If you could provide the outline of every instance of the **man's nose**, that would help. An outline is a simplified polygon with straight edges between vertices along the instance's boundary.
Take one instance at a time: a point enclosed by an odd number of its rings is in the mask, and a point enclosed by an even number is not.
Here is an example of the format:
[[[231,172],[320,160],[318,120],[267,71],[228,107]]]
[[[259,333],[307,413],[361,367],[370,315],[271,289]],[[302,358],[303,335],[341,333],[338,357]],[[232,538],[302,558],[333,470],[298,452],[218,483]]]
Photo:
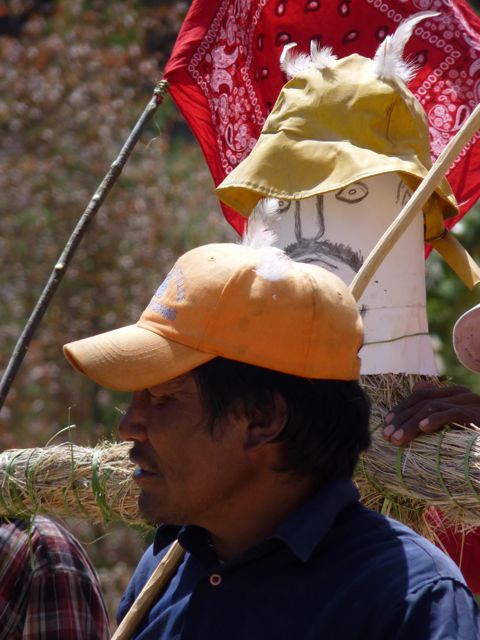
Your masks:
[[[126,412],[121,421],[118,429],[120,437],[124,440],[131,441],[146,441],[145,423],[146,415],[146,408],[148,404],[147,393],[143,391],[134,393],[130,404]]]

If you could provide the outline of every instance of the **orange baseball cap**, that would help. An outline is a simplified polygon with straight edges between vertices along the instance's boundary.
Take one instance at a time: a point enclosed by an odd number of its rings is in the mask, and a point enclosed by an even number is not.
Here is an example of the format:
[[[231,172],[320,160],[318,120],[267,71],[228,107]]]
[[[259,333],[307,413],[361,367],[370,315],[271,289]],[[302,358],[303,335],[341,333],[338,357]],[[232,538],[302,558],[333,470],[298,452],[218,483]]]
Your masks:
[[[116,390],[134,391],[157,385],[181,375],[218,356],[302,377],[330,379],[357,380],[360,374],[359,350],[363,339],[362,323],[355,300],[342,280],[321,267],[292,261],[279,250],[272,247],[259,249],[241,245],[224,243],[198,247],[181,256],[158,289],[136,324],[66,344],[64,348],[65,356],[74,367],[102,386]]]

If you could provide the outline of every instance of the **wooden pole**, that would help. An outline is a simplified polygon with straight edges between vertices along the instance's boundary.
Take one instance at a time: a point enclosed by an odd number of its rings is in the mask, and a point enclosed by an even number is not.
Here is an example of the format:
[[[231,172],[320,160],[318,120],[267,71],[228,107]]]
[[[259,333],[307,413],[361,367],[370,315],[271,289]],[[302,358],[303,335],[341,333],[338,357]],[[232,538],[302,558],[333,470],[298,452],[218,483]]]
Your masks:
[[[173,576],[184,555],[184,550],[176,540],[170,547],[166,554],[154,571],[122,621],[110,640],[130,640],[135,630],[142,619],[162,590],[168,583]]]
[[[379,240],[358,272],[350,285],[350,290],[357,301],[360,299],[370,280],[383,261],[386,256],[402,234],[420,211],[450,167],[457,156],[465,145],[480,127],[480,103],[471,114],[462,127],[446,146],[408,202]]]

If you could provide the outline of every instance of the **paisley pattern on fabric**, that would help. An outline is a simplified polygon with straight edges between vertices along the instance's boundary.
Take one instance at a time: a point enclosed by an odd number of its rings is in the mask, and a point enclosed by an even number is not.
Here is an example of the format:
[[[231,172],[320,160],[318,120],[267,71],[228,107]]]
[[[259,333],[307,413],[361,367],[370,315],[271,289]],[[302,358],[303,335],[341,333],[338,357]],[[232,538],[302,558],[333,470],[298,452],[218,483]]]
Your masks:
[[[322,46],[330,46],[339,58],[355,53],[372,57],[381,41],[395,30],[403,19],[419,11],[434,10],[441,14],[417,25],[405,51],[405,57],[415,62],[419,69],[410,87],[424,108],[429,122],[433,160],[437,157],[480,100],[480,20],[463,0],[348,0],[321,2],[310,0],[221,0],[216,3],[204,0],[194,0],[189,13],[196,12],[189,21],[188,16],[165,71],[165,77],[171,84],[170,92],[199,140],[216,185],[247,156],[256,142],[265,120],[286,80],[280,68],[279,58],[285,43],[297,42],[299,50],[308,52],[313,38]],[[465,147],[447,176],[464,214],[480,196],[480,182],[474,174],[480,173],[480,151],[475,144],[480,134],[478,132]],[[243,231],[244,219],[224,206],[226,217],[239,232]],[[464,179],[468,169],[469,180]]]

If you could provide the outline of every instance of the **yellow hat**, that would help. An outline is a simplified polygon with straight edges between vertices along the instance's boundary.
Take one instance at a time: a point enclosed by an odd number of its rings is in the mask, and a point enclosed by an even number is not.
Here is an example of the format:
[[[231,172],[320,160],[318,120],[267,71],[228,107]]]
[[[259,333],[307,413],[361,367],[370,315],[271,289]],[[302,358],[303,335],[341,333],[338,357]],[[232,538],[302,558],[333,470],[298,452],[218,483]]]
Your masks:
[[[253,150],[217,187],[217,194],[221,200],[247,217],[259,200],[265,197],[284,199],[302,199],[343,188],[352,183],[378,174],[396,172],[413,188],[425,177],[431,165],[428,126],[424,110],[404,83],[381,79],[376,74],[374,60],[355,54],[339,60],[332,60],[326,69],[310,67],[299,73],[284,86]],[[427,218],[431,216],[449,217],[457,213],[456,201],[447,182],[443,180],[425,208]]]
[[[303,377],[331,379],[354,380],[359,378],[360,366],[358,354],[363,338],[362,322],[354,299],[343,281],[321,267],[291,261],[280,250],[269,247],[261,249],[226,243],[207,245],[191,250],[179,258],[136,324],[64,345],[65,356],[75,368],[103,386],[116,390],[133,391],[157,385],[181,375],[218,356]]]

